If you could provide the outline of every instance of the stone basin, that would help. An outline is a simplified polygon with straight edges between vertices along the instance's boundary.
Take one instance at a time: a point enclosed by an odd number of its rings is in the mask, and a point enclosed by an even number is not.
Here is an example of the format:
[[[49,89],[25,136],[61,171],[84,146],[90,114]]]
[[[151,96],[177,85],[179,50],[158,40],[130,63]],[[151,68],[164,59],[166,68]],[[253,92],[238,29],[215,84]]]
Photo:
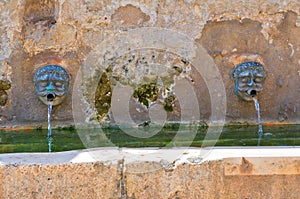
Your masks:
[[[171,148],[167,149],[149,148],[132,149],[126,148],[100,148],[50,153],[26,153],[0,154],[0,174],[1,178],[0,193],[3,198],[229,198],[299,198],[300,172],[300,147],[216,147],[206,149],[192,148],[185,149],[181,148]],[[170,163],[170,157],[178,152],[183,155],[178,156],[174,161]]]

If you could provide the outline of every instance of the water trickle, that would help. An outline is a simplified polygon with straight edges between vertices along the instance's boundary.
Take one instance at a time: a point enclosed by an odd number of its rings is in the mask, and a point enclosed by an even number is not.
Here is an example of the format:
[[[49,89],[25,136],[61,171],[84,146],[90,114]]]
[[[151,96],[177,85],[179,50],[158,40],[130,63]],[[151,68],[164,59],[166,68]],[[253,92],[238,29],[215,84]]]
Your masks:
[[[254,97],[251,99],[253,99],[257,113],[258,121],[259,130],[258,131],[259,135],[257,147],[258,145],[259,147],[261,139],[263,134],[263,130],[262,125],[260,114],[260,109],[258,100]]]
[[[48,101],[48,136],[47,134],[48,142],[48,152],[49,152],[53,151],[51,150],[52,146],[53,139],[52,136],[51,121],[51,114],[53,103],[53,101]]]

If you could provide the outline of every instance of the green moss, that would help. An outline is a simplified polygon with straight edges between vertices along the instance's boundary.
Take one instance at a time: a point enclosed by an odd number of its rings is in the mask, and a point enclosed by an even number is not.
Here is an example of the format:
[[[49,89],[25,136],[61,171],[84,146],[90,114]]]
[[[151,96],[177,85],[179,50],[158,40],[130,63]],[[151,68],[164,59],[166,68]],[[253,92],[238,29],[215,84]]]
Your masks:
[[[251,125],[246,121],[242,122],[241,122],[231,121],[224,126],[229,127],[234,127],[232,128],[244,127],[242,128],[247,127]]]
[[[151,102],[153,102],[157,100],[158,96],[158,90],[159,92],[158,85],[155,83],[148,83],[150,84],[145,84],[135,89],[133,93],[133,97],[137,99],[138,101],[139,102],[144,105],[148,108],[149,108]]]
[[[7,90],[11,88],[11,83],[7,80],[0,80],[0,90]]]
[[[8,98],[8,97],[7,93],[3,90],[0,90],[0,106],[5,106],[7,102]]]
[[[201,132],[205,131],[206,133],[206,129],[207,130],[209,126],[208,125],[205,121],[200,121],[198,125],[198,131]]]
[[[171,94],[167,94],[169,95],[164,99],[164,101],[163,105],[165,110],[169,112],[171,112],[175,109],[173,109],[174,102],[176,98],[175,95]]]
[[[112,73],[112,66],[110,66],[106,68],[106,73]]]
[[[102,120],[107,114],[111,106],[111,99],[112,91],[108,74],[104,72],[101,77],[98,84],[95,95],[95,107],[98,113],[96,117],[97,117],[98,121]]]
[[[73,125],[69,125],[71,126],[65,126],[60,129],[63,131],[74,131],[75,130],[75,126]]]
[[[180,123],[165,123],[163,129],[166,130],[178,130],[181,125]]]
[[[37,130],[42,130],[44,128],[42,126],[38,126],[34,129]]]

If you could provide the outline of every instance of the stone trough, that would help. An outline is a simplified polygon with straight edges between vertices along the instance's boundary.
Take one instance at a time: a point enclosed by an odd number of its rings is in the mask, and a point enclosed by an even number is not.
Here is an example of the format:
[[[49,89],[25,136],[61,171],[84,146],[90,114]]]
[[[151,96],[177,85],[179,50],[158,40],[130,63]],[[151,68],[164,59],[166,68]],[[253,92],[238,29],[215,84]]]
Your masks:
[[[181,156],[173,162],[168,161],[170,155],[183,150],[179,148],[161,150],[152,148],[138,149],[96,148],[97,149],[52,153],[34,153],[4,154],[0,155],[0,194],[2,198],[218,198],[222,199],[245,198],[284,198],[295,199],[300,197],[299,187],[300,183],[300,149],[293,147],[281,147],[220,148],[216,147],[208,151],[202,160],[201,155],[201,150],[196,148],[185,149]]]

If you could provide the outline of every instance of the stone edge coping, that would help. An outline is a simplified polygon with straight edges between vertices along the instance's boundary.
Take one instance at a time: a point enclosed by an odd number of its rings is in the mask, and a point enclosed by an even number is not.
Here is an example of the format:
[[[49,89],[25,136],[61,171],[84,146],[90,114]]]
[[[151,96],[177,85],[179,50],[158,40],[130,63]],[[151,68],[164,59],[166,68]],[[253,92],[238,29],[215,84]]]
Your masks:
[[[144,165],[141,163],[150,162],[155,162],[160,164],[166,169],[173,169],[181,164],[189,164],[196,165],[208,161],[213,161],[222,160],[224,167],[224,174],[229,176],[234,175],[254,175],[291,174],[300,174],[300,147],[219,147],[200,149],[202,148],[166,148],[162,149],[156,148],[140,148],[136,149],[130,148],[112,148],[97,148],[62,152],[48,153],[18,153],[0,154],[0,166],[9,165],[50,165],[82,163],[89,163],[100,162],[107,165],[117,165],[121,160],[126,164]]]

